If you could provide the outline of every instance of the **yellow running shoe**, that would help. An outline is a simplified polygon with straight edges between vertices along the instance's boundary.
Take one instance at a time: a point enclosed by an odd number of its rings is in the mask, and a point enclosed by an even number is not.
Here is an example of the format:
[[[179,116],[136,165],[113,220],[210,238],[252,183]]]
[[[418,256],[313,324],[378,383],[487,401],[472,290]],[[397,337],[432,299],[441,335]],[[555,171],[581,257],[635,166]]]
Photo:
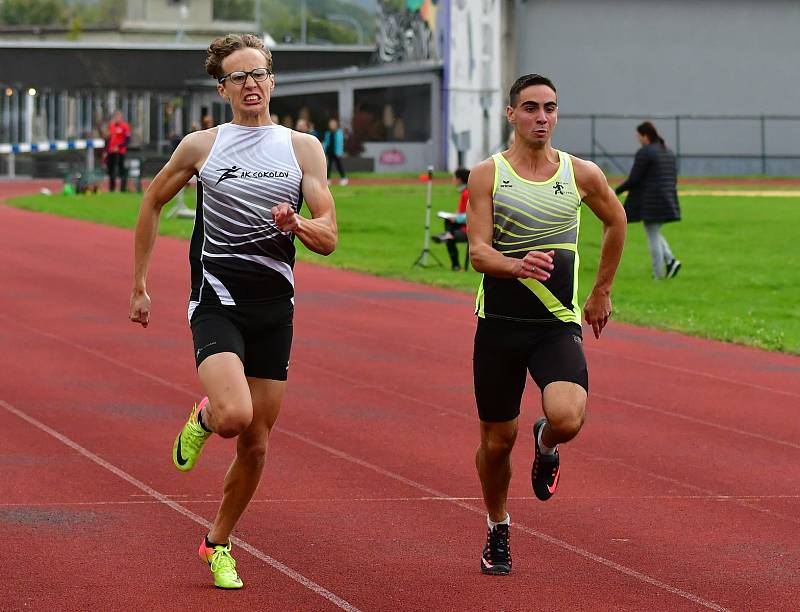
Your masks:
[[[204,537],[199,548],[199,554],[202,560],[208,564],[214,577],[215,587],[225,589],[239,589],[243,587],[243,583],[236,571],[236,562],[230,554],[231,548],[230,542],[225,546],[217,545],[212,548],[206,545],[206,538]]]
[[[189,416],[188,420],[181,431],[176,438],[173,447],[173,461],[176,468],[182,471],[188,471],[193,468],[201,453],[204,444],[211,435],[211,433],[203,429],[198,420],[198,415],[201,409],[208,404],[208,398],[204,397],[199,404],[195,404]]]

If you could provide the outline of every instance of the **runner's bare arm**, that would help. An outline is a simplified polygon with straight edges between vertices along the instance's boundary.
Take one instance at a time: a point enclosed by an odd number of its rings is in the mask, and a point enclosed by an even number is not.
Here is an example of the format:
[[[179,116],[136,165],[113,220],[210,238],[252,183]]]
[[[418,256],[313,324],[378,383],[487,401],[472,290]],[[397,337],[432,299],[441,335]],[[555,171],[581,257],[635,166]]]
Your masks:
[[[209,132],[190,133],[181,142],[167,163],[155,177],[143,196],[135,230],[134,267],[132,292],[130,301],[129,320],[147,327],[150,316],[150,299],[146,291],[146,277],[158,231],[160,213],[164,205],[172,199],[191,178],[207,155],[214,140],[214,134]]]
[[[469,198],[467,209],[468,234],[471,264],[476,271],[503,278],[529,278],[544,281],[548,279],[553,268],[552,257],[555,252],[530,251],[521,259],[505,256],[492,246],[494,227],[494,219],[492,195],[495,168],[493,159],[487,159],[479,164],[471,171],[468,184]]]
[[[627,219],[623,208],[607,181],[606,177],[597,165],[592,162],[572,157],[576,181],[583,200],[603,224],[603,235],[600,258],[595,283],[584,307],[584,317],[592,327],[595,337],[599,338],[612,313],[611,290],[615,274],[622,255],[627,227]]]
[[[296,213],[288,203],[282,203],[272,208],[273,217],[280,230],[287,232],[293,232],[306,247],[319,254],[328,255],[335,251],[338,235],[334,201],[327,184],[326,160],[320,141],[311,135],[292,132],[292,144],[303,175],[301,187],[304,199],[313,218],[309,219]]]

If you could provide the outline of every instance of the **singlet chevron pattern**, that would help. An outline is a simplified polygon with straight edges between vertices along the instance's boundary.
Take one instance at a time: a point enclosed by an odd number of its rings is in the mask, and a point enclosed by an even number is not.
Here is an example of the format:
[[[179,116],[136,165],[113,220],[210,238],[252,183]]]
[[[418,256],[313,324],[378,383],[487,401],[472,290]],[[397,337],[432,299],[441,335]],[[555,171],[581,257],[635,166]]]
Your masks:
[[[544,282],[528,279],[502,279],[485,275],[480,286],[476,302],[476,314],[481,317],[497,318],[530,322],[557,322],[580,323],[580,310],[576,303],[578,258],[577,245],[579,232],[581,199],[575,182],[571,157],[558,150],[559,166],[555,174],[546,181],[538,182],[527,180],[518,175],[505,157],[500,153],[494,155],[495,177],[493,188],[493,247],[507,256],[521,258],[530,250],[555,251],[554,266],[550,279]]]

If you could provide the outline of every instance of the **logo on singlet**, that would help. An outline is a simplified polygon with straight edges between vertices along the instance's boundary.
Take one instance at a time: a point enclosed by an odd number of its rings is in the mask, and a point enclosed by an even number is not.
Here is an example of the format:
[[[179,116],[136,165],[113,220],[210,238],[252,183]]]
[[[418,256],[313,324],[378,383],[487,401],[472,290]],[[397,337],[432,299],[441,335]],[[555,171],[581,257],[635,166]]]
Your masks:
[[[215,184],[215,186],[224,180],[235,178],[243,178],[247,179],[254,178],[289,178],[289,172],[284,170],[245,170],[235,165],[231,167],[216,170],[223,173]]]
[[[553,186],[555,196],[556,195],[564,195],[564,186],[560,181],[556,181]]]
[[[502,179],[500,186],[500,187],[507,188],[511,188],[512,186],[511,181],[506,179]]]
[[[224,172],[215,184],[215,186],[224,180],[232,178],[237,178],[238,174],[237,176],[236,172],[241,169],[235,165],[230,168],[225,168],[216,170],[219,172]]]

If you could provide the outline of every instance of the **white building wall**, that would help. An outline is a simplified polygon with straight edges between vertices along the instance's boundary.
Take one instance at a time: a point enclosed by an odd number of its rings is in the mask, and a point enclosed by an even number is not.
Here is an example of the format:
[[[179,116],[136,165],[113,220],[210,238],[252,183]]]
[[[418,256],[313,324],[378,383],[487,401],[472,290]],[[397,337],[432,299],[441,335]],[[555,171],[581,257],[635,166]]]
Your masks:
[[[447,62],[445,92],[447,98],[448,138],[447,168],[451,170],[455,169],[459,162],[470,168],[500,148],[503,140],[502,131],[502,119],[505,107],[500,75],[501,11],[502,0],[448,0],[450,4],[450,25],[449,48],[445,58]]]

